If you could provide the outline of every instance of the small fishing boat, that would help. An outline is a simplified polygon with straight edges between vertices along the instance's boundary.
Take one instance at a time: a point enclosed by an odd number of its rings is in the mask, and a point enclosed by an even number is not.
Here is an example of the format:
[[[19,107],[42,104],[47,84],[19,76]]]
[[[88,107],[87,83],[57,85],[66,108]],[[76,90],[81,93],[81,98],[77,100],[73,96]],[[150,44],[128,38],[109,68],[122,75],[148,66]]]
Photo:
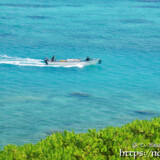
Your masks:
[[[86,60],[76,59],[72,59],[60,60],[56,60],[52,58],[52,59],[45,58],[44,61],[46,65],[61,66],[67,67],[68,66],[81,66],[96,65],[97,63],[101,64],[102,61],[99,59],[92,59],[88,58],[88,60],[86,57]]]

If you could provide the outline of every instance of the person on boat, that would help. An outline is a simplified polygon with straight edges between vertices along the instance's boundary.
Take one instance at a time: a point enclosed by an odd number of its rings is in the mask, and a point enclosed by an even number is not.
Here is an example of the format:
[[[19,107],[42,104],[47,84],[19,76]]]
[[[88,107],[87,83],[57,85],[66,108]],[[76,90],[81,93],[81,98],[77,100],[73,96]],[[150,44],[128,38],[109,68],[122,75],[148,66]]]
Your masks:
[[[86,61],[89,61],[90,60],[89,56],[87,56]]]
[[[54,55],[51,59],[52,63],[55,59],[55,56]]]

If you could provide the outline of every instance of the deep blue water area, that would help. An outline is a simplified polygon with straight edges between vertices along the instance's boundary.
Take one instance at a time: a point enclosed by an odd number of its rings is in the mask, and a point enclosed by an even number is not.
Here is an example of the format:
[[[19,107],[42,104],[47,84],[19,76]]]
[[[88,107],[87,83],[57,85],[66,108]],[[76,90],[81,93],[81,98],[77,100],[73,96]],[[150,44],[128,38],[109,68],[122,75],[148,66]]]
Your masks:
[[[95,128],[100,129],[109,126],[120,126],[129,122],[135,119],[150,119],[160,115],[160,9],[160,0],[117,0],[113,2],[108,0],[88,0],[87,2],[83,0],[61,0],[57,1],[45,0],[27,0],[22,1],[18,0],[2,0],[0,3],[0,147],[10,144],[22,145],[26,143],[35,143],[44,138],[52,132],[61,131],[65,130],[79,132],[85,132],[90,128]],[[52,57],[55,54],[57,59],[78,58],[84,59],[88,56],[102,59],[102,64],[98,64],[94,66],[78,67],[49,67],[44,64],[43,58],[48,57]]]

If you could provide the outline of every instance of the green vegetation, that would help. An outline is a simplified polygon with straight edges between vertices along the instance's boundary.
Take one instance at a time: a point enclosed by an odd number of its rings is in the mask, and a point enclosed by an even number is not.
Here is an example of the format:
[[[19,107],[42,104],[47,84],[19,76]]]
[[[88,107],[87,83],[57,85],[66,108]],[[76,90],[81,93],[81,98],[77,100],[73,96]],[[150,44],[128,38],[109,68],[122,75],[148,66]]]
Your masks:
[[[9,145],[5,147],[0,153],[0,160],[24,160],[28,159],[33,160],[40,160],[38,159],[45,160],[72,160],[76,159],[83,160],[100,160],[107,159],[111,160],[118,159],[135,159],[150,159],[159,158],[154,156],[160,155],[160,145],[158,146],[160,143],[160,118],[155,118],[150,121],[146,120],[136,120],[131,123],[125,125],[121,127],[109,127],[105,129],[102,129],[96,132],[96,130],[90,130],[86,133],[80,133],[76,134],[73,132],[69,132],[65,131],[62,133],[54,133],[50,136],[34,145],[32,144],[26,144],[22,146]],[[120,155],[120,149],[123,151],[135,151],[135,153],[127,153],[128,156],[122,157]],[[140,151],[145,151],[146,153],[145,155]],[[141,152],[137,157],[133,154],[138,155],[138,152]],[[159,151],[159,155],[155,154]],[[152,151],[158,151],[153,153]],[[124,155],[121,153],[122,156]]]

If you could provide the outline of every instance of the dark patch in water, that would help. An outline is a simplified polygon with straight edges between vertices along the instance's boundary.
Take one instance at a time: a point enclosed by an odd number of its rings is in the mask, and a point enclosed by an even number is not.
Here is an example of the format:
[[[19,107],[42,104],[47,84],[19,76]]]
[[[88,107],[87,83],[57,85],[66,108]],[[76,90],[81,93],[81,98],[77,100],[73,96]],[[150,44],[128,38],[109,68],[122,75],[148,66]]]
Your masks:
[[[61,130],[49,130],[51,131],[47,131],[46,134],[48,135],[52,135],[54,133],[63,133],[63,131]]]
[[[13,18],[10,17],[0,17],[0,19],[8,19],[6,20],[11,19]]]
[[[89,97],[90,95],[86,93],[76,92],[74,92],[70,94],[71,96],[78,97]]]
[[[97,35],[95,36],[96,35],[86,34],[74,34],[76,35],[72,35],[72,38],[76,39],[74,38],[79,39],[102,39],[106,40],[106,36]]]
[[[72,122],[63,121],[65,122],[62,123],[66,126],[72,126]]]
[[[138,8],[160,8],[160,6],[147,5],[142,5],[144,6],[135,6]]]
[[[0,108],[5,107],[5,104],[4,103],[0,103]]]
[[[121,22],[126,23],[138,24],[147,23],[152,23],[154,22],[150,21],[144,19],[123,19],[125,20],[121,20]]]
[[[64,6],[71,7],[84,7],[82,5],[74,4],[68,4]]]
[[[5,3],[0,3],[0,6],[14,7],[29,8],[48,8],[63,7],[82,7],[79,5],[74,5],[70,4],[62,5],[51,5],[37,4],[19,4]]]
[[[40,104],[46,105],[50,105],[54,102],[46,100],[42,100],[38,102],[42,103]]]
[[[34,101],[35,100],[27,99],[23,101],[26,103],[33,103]]]
[[[160,0],[136,0],[139,2],[154,2],[159,3],[160,1]]]
[[[46,97],[48,98],[53,98],[57,96],[56,94],[51,94]]]
[[[0,37],[5,37],[14,36],[12,34],[8,33],[0,33]]]
[[[81,121],[77,120],[73,120],[75,124],[76,123],[81,123]]]
[[[56,5],[50,5],[36,4],[18,4],[4,3],[0,3],[0,6],[15,7],[28,8],[48,8],[59,7]]]
[[[45,19],[49,17],[41,16],[29,16],[29,18],[34,19]]]
[[[136,113],[146,115],[154,115],[155,113],[156,112],[142,110],[138,110],[134,112]]]

